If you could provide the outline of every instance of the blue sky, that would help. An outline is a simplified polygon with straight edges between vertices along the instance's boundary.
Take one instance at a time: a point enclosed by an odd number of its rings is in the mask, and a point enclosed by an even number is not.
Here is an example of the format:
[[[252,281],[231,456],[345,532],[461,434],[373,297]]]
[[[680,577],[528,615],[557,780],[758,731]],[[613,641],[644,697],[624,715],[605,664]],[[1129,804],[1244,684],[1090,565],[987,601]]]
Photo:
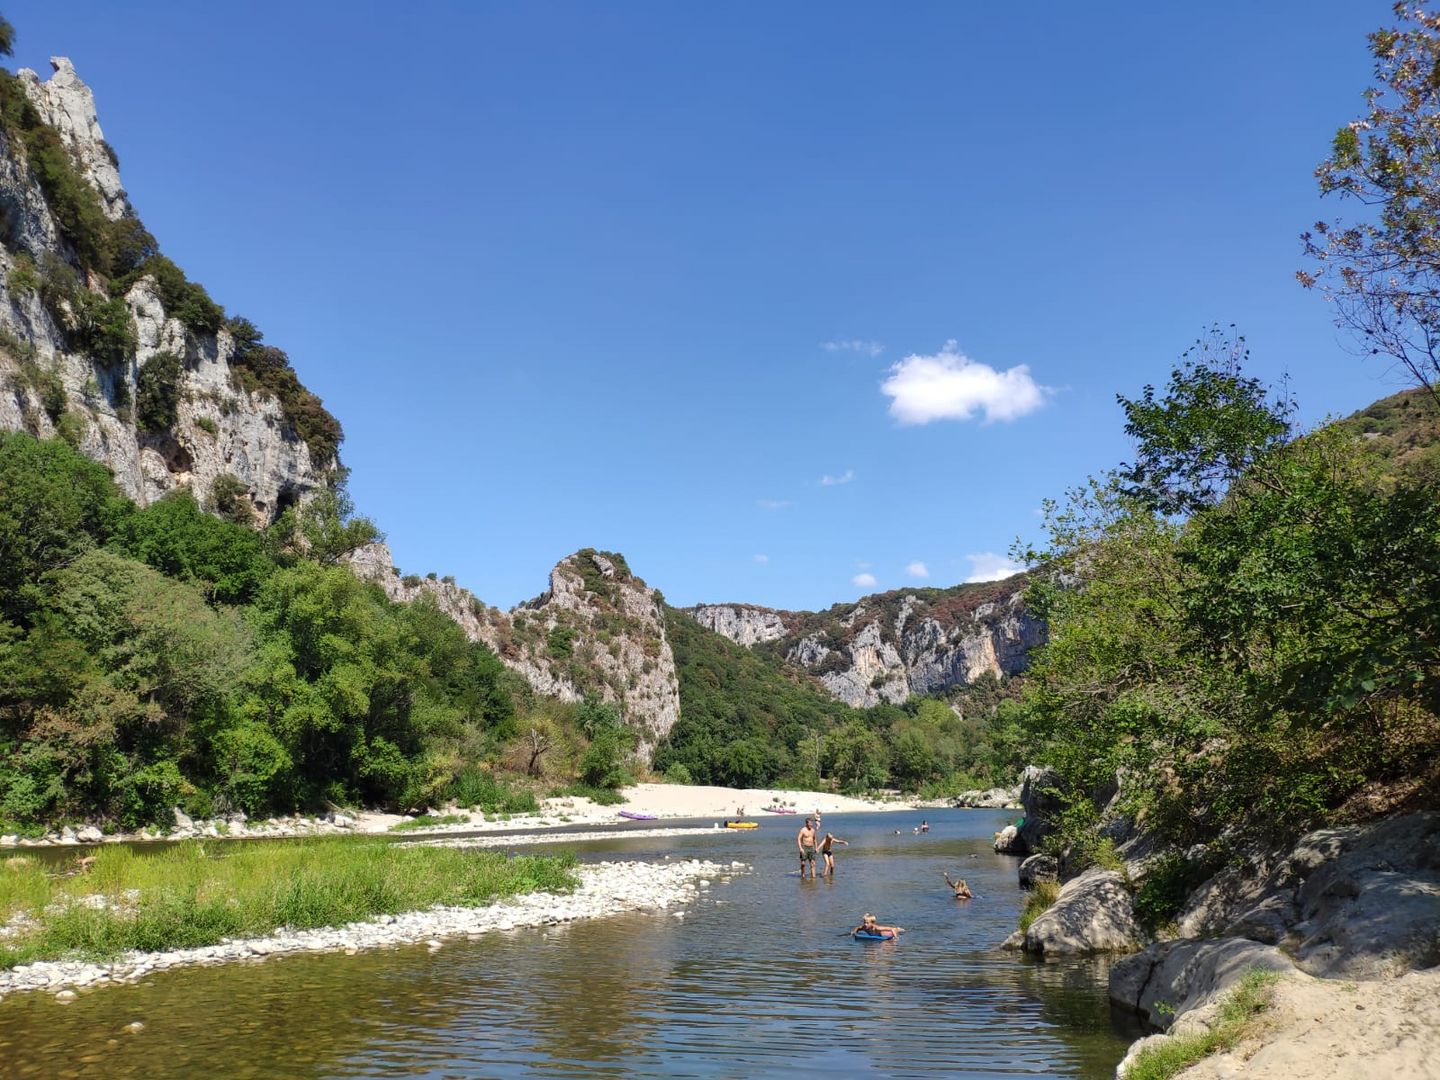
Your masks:
[[[50,0],[3,5],[19,36],[13,64],[47,72],[49,55],[69,55],[92,88],[132,200],[166,251],[231,311],[253,319],[343,422],[354,498],[384,528],[403,571],[449,573],[501,607],[540,592],[555,560],[582,545],[616,549],[673,603],[731,600],[816,609],[876,588],[954,584],[987,569],[1017,535],[1034,533],[1039,502],[1127,455],[1114,395],[1164,381],[1175,358],[1210,322],[1235,323],[1247,335],[1257,375],[1289,375],[1307,421],[1355,409],[1403,384],[1334,329],[1322,301],[1295,285],[1300,231],[1341,209],[1320,204],[1311,173],[1337,127],[1359,113],[1371,69],[1363,35],[1389,21],[1388,0],[1103,5],[534,3],[125,3]]]

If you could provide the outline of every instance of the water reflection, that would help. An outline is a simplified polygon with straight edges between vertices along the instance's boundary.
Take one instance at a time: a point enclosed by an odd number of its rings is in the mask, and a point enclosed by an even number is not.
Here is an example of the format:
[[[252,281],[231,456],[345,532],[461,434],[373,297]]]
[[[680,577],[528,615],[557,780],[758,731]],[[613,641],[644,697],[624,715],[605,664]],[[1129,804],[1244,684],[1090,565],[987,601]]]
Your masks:
[[[640,914],[453,942],[433,955],[420,946],[364,954],[287,957],[256,964],[158,973],[142,986],[97,990],[64,1007],[47,995],[13,995],[0,1003],[0,1073],[7,1077],[230,1077],[757,1076],[825,1071],[833,1075],[1109,1077],[1127,1039],[1111,1026],[1100,963],[1030,964],[993,948],[1013,926],[1019,903],[1013,860],[991,854],[986,841],[1002,814],[926,812],[934,831],[915,838],[908,815],[835,817],[853,846],[843,851],[835,880],[801,881],[793,876],[793,828],[770,822],[751,835],[705,831],[690,837],[606,841],[579,848],[582,858],[691,856],[744,860],[754,866],[679,919],[667,914]],[[866,910],[910,929],[898,943],[856,944],[844,934]],[[957,905],[940,879],[943,869],[968,877],[978,897]],[[134,1019],[147,1025],[138,1035],[123,1030]]]

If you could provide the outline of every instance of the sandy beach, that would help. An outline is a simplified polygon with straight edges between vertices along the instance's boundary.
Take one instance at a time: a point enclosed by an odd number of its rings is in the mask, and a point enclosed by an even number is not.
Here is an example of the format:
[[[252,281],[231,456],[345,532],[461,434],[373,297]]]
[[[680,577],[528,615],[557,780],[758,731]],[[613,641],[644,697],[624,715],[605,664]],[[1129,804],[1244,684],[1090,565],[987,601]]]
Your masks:
[[[625,821],[620,812],[651,815],[657,819],[708,818],[732,820],[739,816],[758,821],[794,818],[798,820],[817,810],[822,814],[893,811],[913,808],[907,800],[862,798],[822,792],[647,783],[621,788],[624,803],[605,807],[583,797],[558,797],[544,801],[539,814],[488,816],[451,806],[440,809],[445,815],[467,815],[468,821],[414,831],[416,836],[465,831],[539,829],[578,824],[603,825]],[[399,815],[368,812],[358,815],[354,832],[388,832],[408,818]],[[776,814],[766,807],[777,807],[794,813]]]

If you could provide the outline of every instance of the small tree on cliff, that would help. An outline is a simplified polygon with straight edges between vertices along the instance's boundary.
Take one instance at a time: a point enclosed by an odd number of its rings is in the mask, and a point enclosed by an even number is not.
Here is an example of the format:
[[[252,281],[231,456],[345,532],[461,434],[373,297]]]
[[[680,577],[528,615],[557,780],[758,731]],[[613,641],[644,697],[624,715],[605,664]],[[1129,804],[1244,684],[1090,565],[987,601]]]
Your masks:
[[[1376,31],[1368,37],[1375,60],[1375,85],[1366,91],[1368,113],[1338,130],[1329,155],[1315,171],[1322,194],[1356,201],[1375,212],[1356,222],[1319,222],[1301,237],[1317,268],[1296,272],[1302,286],[1319,288],[1337,308],[1337,323],[1358,333],[1372,355],[1390,355],[1434,395],[1440,374],[1440,16],[1399,2],[1393,7],[1400,26]]]

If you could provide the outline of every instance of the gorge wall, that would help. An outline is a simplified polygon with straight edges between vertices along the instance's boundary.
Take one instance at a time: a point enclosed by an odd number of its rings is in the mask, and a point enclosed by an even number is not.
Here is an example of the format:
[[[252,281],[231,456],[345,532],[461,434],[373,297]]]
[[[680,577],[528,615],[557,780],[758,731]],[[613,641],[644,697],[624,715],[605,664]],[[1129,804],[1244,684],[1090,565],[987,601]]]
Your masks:
[[[936,695],[986,676],[1004,677],[1021,673],[1028,664],[1029,651],[1045,642],[1045,625],[1023,605],[1024,577],[999,582],[878,594],[819,613],[780,611],[745,604],[703,604],[687,610],[702,625],[746,647],[774,646],[788,662],[813,675],[836,698],[855,707],[901,703],[913,695]]]
[[[39,155],[57,141],[95,195],[98,223],[126,223],[143,233],[122,185],[115,156],[104,139],[91,92],[67,59],[54,57],[48,81],[29,70],[4,76],[13,111],[34,110],[19,121],[0,126],[0,430],[26,430],[39,437],[60,435],[90,457],[107,465],[126,494],[142,505],[185,486],[205,505],[218,479],[229,475],[232,497],[246,497],[260,521],[268,522],[321,484],[332,464],[328,454],[314,454],[277,396],[239,377],[235,361],[240,347],[217,305],[202,314],[215,328],[197,330],[194,315],[167,304],[159,270],[150,276],[144,262],[123,288],[88,266],[80,250],[83,225],[76,225],[73,192],[58,192]],[[163,427],[145,426],[136,410],[146,366],[159,356],[178,359],[178,374],[162,389],[174,394],[173,419]]]

